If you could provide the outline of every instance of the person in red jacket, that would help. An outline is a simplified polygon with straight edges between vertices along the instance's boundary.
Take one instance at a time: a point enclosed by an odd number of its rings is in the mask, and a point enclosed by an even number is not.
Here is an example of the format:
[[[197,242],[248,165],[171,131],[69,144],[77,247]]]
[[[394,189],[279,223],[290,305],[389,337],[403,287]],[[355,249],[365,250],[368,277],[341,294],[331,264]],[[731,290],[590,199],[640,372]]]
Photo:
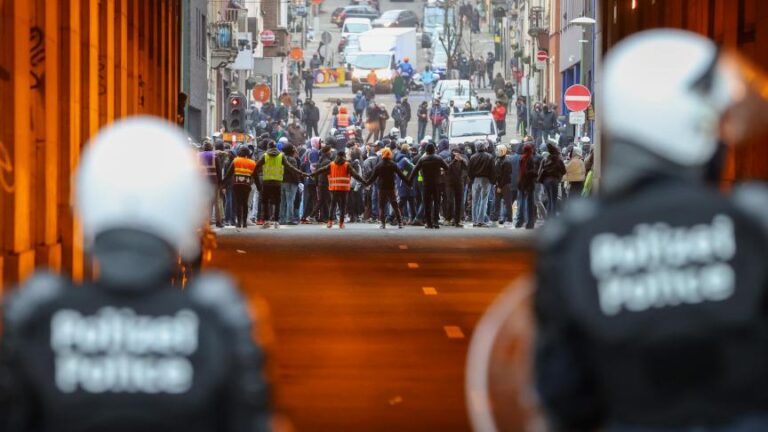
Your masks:
[[[495,105],[491,112],[494,120],[496,124],[498,136],[506,135],[506,109],[504,103],[501,101],[497,100]]]

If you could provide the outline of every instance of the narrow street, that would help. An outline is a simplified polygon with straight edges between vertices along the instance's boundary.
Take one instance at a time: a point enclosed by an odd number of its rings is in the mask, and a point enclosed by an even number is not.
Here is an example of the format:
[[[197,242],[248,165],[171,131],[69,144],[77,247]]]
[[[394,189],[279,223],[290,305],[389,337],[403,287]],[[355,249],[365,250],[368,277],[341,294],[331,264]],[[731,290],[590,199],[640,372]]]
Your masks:
[[[219,249],[215,252],[213,266],[225,269],[237,276],[247,296],[264,298],[270,307],[274,337],[271,360],[277,377],[277,407],[289,416],[298,430],[327,431],[465,431],[469,429],[464,392],[464,368],[468,342],[479,317],[502,289],[531,266],[531,255],[524,249],[529,239],[523,232],[510,229],[488,230],[443,230],[430,232],[417,228],[384,231],[352,225],[345,231],[303,226],[261,231],[251,227],[246,234],[227,230],[219,235]]]

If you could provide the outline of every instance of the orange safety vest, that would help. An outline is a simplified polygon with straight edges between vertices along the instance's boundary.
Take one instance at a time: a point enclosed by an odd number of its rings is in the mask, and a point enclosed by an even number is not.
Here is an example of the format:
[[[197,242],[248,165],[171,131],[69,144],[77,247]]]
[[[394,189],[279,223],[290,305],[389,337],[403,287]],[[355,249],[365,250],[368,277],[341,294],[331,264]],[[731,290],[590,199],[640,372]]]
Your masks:
[[[340,127],[348,127],[349,125],[349,115],[347,114],[338,114],[337,119],[337,126]]]
[[[330,163],[330,172],[328,178],[330,191],[350,191],[351,187],[351,178],[349,170],[349,163],[338,164],[335,162]]]
[[[367,81],[370,85],[375,86],[377,83],[378,79],[376,74],[372,69],[367,76]]]
[[[233,162],[234,172],[234,184],[239,185],[251,185],[252,179],[252,175],[256,168],[256,162],[248,158],[242,157],[236,157]]]

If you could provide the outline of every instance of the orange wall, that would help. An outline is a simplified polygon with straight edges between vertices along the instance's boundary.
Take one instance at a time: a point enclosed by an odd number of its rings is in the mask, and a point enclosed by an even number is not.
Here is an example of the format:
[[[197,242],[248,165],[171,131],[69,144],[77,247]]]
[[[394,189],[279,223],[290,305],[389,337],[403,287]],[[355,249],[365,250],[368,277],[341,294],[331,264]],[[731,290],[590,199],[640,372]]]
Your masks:
[[[88,273],[87,262],[83,257],[79,229],[72,213],[72,174],[76,168],[82,147],[102,126],[127,115],[142,113],[158,115],[172,120],[175,115],[178,90],[179,62],[180,0],[0,0],[0,159],[0,291],[24,277],[36,266],[47,266],[79,278]]]

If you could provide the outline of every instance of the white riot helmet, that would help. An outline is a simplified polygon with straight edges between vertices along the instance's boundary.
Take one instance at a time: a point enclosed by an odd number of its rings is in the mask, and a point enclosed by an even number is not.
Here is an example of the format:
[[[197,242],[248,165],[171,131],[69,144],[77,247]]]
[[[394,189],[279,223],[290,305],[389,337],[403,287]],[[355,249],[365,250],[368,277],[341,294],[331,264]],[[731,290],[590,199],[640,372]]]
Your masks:
[[[406,138],[405,136],[405,143],[410,146],[413,144],[413,138],[411,136],[407,136]]]
[[[199,241],[196,232],[203,224],[206,208],[210,201],[211,192],[195,152],[188,147],[186,137],[182,130],[159,118],[141,116],[118,121],[100,131],[86,146],[76,178],[76,207],[80,217],[87,247],[91,248],[96,237],[101,233],[115,229],[134,229],[154,235],[164,240],[184,257],[190,259],[195,257],[199,250]]]
[[[400,137],[400,132],[399,128],[395,127],[393,127],[390,131],[390,137],[395,139],[399,139]]]
[[[610,51],[605,60],[603,85],[604,93],[603,113],[607,133],[611,139],[631,143],[680,166],[699,166],[708,162],[713,156],[721,139],[733,144],[742,140],[759,126],[766,127],[766,102],[758,90],[763,83],[761,75],[734,53],[719,50],[713,42],[699,35],[682,30],[662,29],[642,32],[628,38]]]

